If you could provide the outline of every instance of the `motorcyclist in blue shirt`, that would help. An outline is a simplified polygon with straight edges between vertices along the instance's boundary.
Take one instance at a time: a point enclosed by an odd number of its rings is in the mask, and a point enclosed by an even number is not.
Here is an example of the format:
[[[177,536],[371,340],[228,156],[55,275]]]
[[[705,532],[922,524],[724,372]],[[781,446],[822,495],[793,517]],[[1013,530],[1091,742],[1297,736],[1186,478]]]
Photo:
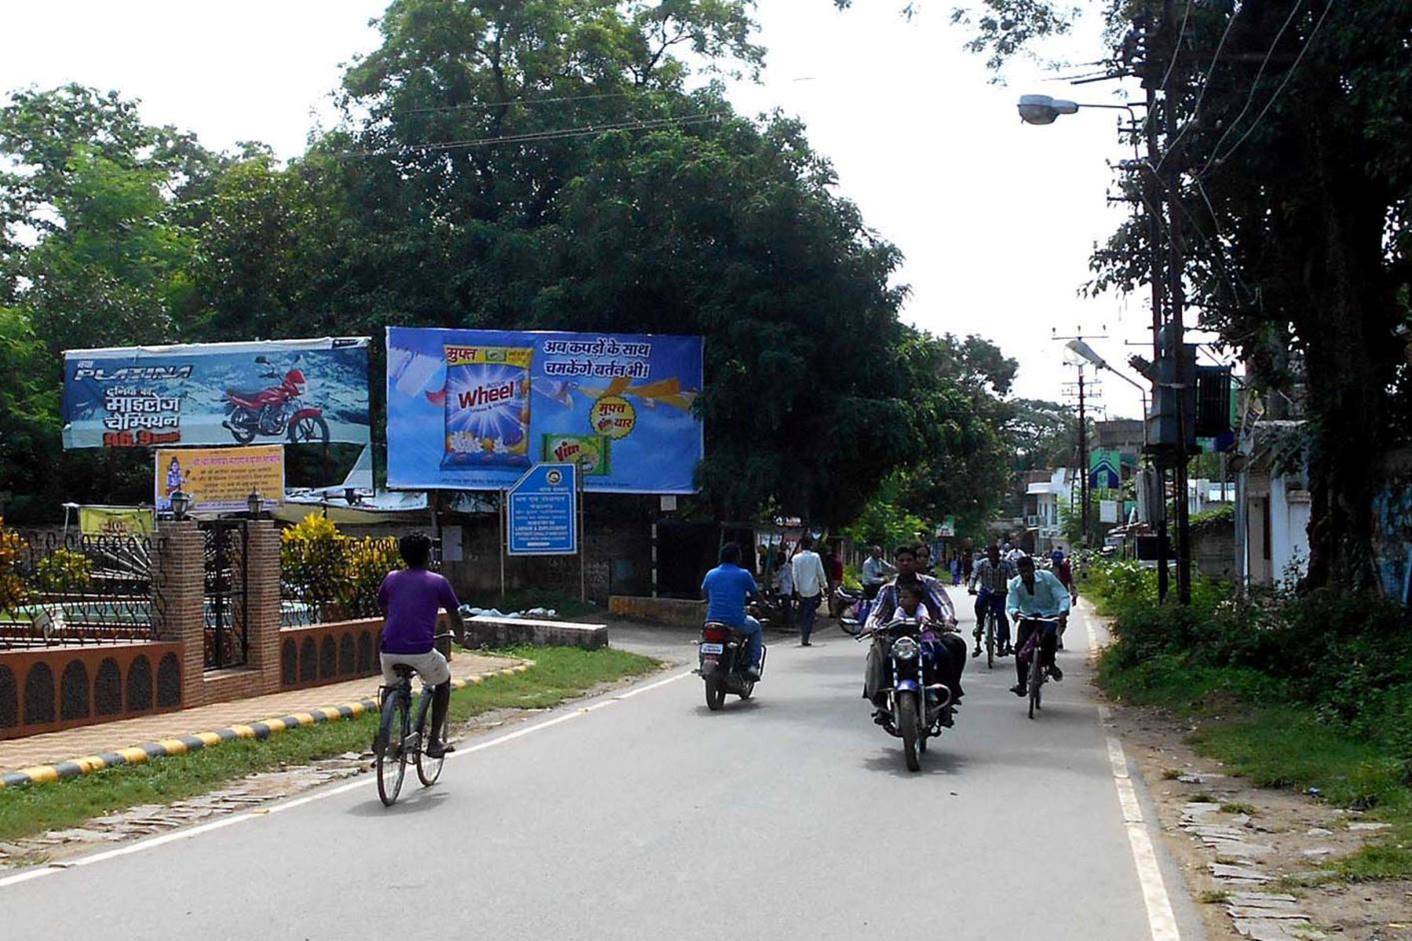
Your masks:
[[[720,564],[708,572],[703,580],[701,591],[708,604],[706,620],[725,624],[747,636],[750,665],[745,673],[752,679],[759,679],[763,647],[762,638],[762,626],[758,620],[747,613],[747,602],[758,595],[758,588],[752,575],[740,566],[742,551],[737,543],[726,543],[720,553]]]

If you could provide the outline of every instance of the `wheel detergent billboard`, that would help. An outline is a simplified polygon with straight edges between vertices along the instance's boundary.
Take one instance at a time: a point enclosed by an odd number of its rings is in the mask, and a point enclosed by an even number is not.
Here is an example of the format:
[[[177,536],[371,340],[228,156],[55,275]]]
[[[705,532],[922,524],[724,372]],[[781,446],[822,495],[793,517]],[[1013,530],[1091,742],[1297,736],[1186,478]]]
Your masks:
[[[511,487],[533,464],[570,462],[582,468],[584,490],[601,492],[644,493],[693,493],[695,469],[703,454],[703,431],[693,407],[703,382],[702,339],[694,336],[597,334],[393,327],[387,329],[388,484],[397,489],[499,490]]]
[[[272,443],[369,443],[368,337],[318,339],[77,350],[64,352],[63,443],[66,448],[111,448]]]

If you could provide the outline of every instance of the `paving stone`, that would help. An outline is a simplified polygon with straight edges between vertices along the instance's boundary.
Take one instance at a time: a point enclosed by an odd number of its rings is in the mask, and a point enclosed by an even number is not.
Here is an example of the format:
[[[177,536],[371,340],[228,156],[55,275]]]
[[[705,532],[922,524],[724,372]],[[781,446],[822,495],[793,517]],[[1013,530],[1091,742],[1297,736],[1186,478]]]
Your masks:
[[[1284,909],[1230,905],[1227,910],[1231,917],[1238,919],[1297,920],[1308,921],[1308,916],[1293,906]]]
[[[1314,827],[1306,830],[1306,835],[1319,837],[1324,836],[1329,836],[1333,835],[1333,831],[1329,829],[1321,827]]]
[[[1313,848],[1302,850],[1302,855],[1309,858],[1318,858],[1334,854],[1339,851],[1335,848],[1331,847],[1317,847]]]
[[[1348,829],[1352,831],[1369,832],[1387,829],[1391,826],[1385,823],[1367,822],[1353,822],[1348,825]]]
[[[1254,941],[1306,941],[1306,939],[1325,937],[1320,933],[1315,932],[1305,923],[1292,923],[1280,920],[1258,919],[1234,919],[1234,927],[1244,937],[1250,938]]]
[[[1182,827],[1187,831],[1202,837],[1207,837],[1215,839],[1243,839],[1247,834],[1245,830],[1224,826],[1201,825]]]
[[[1212,862],[1208,864],[1208,868],[1214,877],[1219,879],[1240,880],[1245,883],[1263,883],[1272,881],[1271,877],[1264,873],[1253,868]]]
[[[1230,901],[1249,907],[1271,906],[1275,907],[1294,904],[1298,901],[1295,896],[1289,894],[1254,892],[1234,892],[1229,895]]]

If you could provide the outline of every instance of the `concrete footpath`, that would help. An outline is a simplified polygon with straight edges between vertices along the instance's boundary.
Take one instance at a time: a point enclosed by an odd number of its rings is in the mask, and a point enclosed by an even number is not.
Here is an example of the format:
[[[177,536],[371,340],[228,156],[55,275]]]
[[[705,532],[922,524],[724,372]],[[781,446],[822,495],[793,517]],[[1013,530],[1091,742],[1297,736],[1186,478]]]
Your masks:
[[[375,695],[382,678],[368,677],[327,685],[214,704],[163,714],[140,717],[0,742],[0,788],[71,777],[119,764],[136,763],[211,746],[235,738],[262,738],[286,728],[351,717],[376,707]],[[518,667],[521,661],[460,652],[452,658],[452,670],[459,687]]]

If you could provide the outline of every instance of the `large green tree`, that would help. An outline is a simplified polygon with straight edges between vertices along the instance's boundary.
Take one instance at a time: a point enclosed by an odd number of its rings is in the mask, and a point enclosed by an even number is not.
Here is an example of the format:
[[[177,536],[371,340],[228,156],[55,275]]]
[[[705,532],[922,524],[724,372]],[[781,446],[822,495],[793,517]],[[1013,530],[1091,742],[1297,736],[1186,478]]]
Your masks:
[[[1341,3],[1330,0],[1229,4],[1170,1],[1105,5],[1113,71],[1137,73],[1158,90],[1155,126],[1175,129],[1162,137],[1159,164],[1139,171],[1156,176],[1177,211],[1163,238],[1177,237],[1186,248],[1184,281],[1191,310],[1245,359],[1262,388],[1301,399],[1307,416],[1311,509],[1308,585],[1375,586],[1372,503],[1383,453],[1409,440],[1406,425],[1390,419],[1408,413],[1406,340],[1412,279],[1412,132],[1412,72],[1407,53],[1412,7],[1400,0]],[[1037,0],[988,0],[967,6],[975,31],[973,45],[997,66],[1029,44],[1069,28],[1075,13],[1068,4]],[[1100,283],[1131,288],[1146,279],[1147,246],[1140,226],[1126,226],[1095,259]]]

